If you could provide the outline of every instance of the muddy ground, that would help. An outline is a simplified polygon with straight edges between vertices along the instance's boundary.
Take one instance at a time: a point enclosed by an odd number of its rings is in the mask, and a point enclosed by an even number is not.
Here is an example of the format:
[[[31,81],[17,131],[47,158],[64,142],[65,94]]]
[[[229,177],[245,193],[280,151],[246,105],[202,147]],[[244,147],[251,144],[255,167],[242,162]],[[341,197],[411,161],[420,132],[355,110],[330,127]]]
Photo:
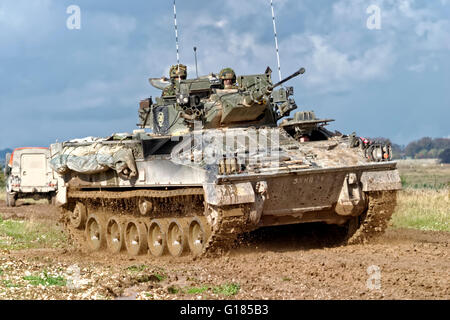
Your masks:
[[[65,248],[51,249],[47,248],[12,251],[4,250],[0,252],[0,299],[450,299],[450,266],[449,251],[450,233],[401,229],[388,229],[385,235],[370,244],[341,247],[330,247],[323,241],[326,231],[320,226],[299,225],[259,230],[246,237],[242,243],[231,252],[221,257],[196,259],[185,257],[177,259],[166,257],[158,260],[148,256],[133,258],[125,254],[116,256],[103,253],[79,252],[68,244]],[[15,208],[7,208],[1,200],[0,209],[3,219],[25,220],[30,219],[59,220],[56,208],[44,204],[20,205]]]

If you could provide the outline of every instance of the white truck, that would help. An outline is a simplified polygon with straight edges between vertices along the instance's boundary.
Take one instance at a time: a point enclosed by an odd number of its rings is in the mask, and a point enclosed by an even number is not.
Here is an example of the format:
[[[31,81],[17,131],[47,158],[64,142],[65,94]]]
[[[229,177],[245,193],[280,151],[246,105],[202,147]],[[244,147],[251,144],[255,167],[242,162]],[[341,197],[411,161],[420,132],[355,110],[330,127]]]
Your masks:
[[[29,147],[27,148],[17,148],[12,153],[6,155],[6,161],[4,170],[6,183],[6,202],[7,206],[14,207],[16,204],[16,200],[26,198],[33,198],[34,200],[47,199],[49,204],[53,203],[57,189],[57,176],[51,168],[49,164],[51,156],[49,148],[37,147]]]

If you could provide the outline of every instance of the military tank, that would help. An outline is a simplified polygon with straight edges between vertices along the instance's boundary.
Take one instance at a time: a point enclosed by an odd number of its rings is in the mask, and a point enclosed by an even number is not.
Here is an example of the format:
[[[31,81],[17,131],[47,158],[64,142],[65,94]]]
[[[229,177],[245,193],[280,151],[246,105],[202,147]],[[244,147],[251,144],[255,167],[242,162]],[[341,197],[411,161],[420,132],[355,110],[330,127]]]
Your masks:
[[[236,76],[230,68],[217,75],[213,74],[187,80],[184,66],[171,68],[171,78],[152,78],[149,83],[164,92],[161,97],[142,100],[139,107],[139,128],[131,134],[116,134],[107,138],[91,138],[52,144],[52,166],[60,175],[57,203],[61,208],[63,222],[76,244],[91,250],[108,250],[115,255],[126,251],[130,256],[146,254],[157,257],[167,254],[177,257],[189,254],[196,256],[229,250],[239,235],[266,226],[319,222],[337,226],[345,232],[341,243],[365,242],[384,231],[395,207],[397,190],[402,187],[390,146],[357,137],[355,133],[347,135],[325,129],[333,119],[317,119],[313,111],[301,111],[289,116],[297,107],[293,97],[293,88],[282,86],[285,82],[306,72],[304,68],[273,85],[270,67],[262,74]]]

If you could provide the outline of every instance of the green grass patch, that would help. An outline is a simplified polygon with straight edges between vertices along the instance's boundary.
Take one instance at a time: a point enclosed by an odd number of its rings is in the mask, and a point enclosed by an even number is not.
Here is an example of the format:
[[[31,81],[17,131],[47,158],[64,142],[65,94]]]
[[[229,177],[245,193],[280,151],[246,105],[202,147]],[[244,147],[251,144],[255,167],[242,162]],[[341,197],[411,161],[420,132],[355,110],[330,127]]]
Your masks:
[[[184,291],[188,294],[200,294],[205,292],[209,290],[211,288],[207,286],[203,286],[201,287],[193,287],[185,288]]]
[[[143,264],[141,265],[134,265],[127,267],[127,270],[133,272],[141,272],[145,271],[148,267],[148,266]]]
[[[34,286],[42,285],[43,286],[66,286],[67,280],[60,276],[53,277],[55,276],[53,276],[48,275],[45,271],[43,276],[25,276],[24,275],[23,280],[29,281],[30,284]]]
[[[171,294],[176,294],[181,291],[180,290],[179,288],[174,286],[171,286],[167,288],[168,293]]]
[[[167,275],[158,273],[154,273],[153,276],[160,282],[165,280],[166,278],[167,280]]]
[[[231,296],[235,295],[239,292],[240,288],[240,285],[236,283],[229,283],[217,287],[213,287],[212,289],[215,294],[219,294],[227,296]]]
[[[184,293],[193,295],[200,294],[210,291],[215,294],[223,295],[228,296],[233,296],[237,294],[240,290],[240,285],[237,283],[228,283],[218,286],[211,286],[205,285],[198,287],[185,287],[181,289],[177,288],[174,288]],[[168,290],[171,290],[170,286]]]
[[[32,248],[56,248],[65,246],[67,243],[67,239],[61,229],[52,221],[26,221],[4,220],[0,216],[0,249],[7,249],[14,250]]]
[[[145,274],[139,275],[136,279],[139,283],[152,282],[159,282],[163,281],[167,278],[165,275],[161,275],[156,273],[157,274]]]
[[[397,206],[392,218],[392,226],[398,228],[412,228],[421,230],[450,231],[450,193],[449,189],[433,190],[425,189],[419,190],[411,189],[407,189],[399,192],[397,199]]]
[[[2,283],[4,287],[9,288],[16,288],[23,287],[20,284],[16,284],[9,280],[3,280]]]
[[[158,271],[152,273],[148,271],[149,268],[150,267],[144,264],[142,264],[140,265],[133,265],[126,268],[127,271],[134,273],[138,273],[138,274],[135,279],[140,283],[151,282],[161,282],[168,278],[166,274],[162,268],[157,268]],[[140,274],[143,273],[145,274]]]

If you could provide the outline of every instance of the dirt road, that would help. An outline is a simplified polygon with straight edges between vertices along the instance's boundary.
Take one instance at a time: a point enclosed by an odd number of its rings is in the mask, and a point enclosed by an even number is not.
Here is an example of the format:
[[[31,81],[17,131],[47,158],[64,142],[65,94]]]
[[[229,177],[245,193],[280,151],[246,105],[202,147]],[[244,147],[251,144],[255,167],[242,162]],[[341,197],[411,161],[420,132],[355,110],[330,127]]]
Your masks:
[[[246,237],[242,243],[229,254],[216,258],[193,259],[188,257],[177,259],[167,257],[157,260],[147,256],[132,258],[125,254],[117,256],[101,253],[80,252],[69,246],[58,249],[29,249],[17,251],[0,251],[0,299],[230,299],[450,299],[450,266],[449,251],[450,233],[423,231],[407,229],[388,229],[385,235],[370,244],[341,247],[326,247],[323,242],[324,230],[318,226],[299,225],[260,230]],[[52,219],[57,220],[56,208],[44,204],[24,205],[14,208],[6,208],[4,202],[0,202],[0,213],[3,219]]]

